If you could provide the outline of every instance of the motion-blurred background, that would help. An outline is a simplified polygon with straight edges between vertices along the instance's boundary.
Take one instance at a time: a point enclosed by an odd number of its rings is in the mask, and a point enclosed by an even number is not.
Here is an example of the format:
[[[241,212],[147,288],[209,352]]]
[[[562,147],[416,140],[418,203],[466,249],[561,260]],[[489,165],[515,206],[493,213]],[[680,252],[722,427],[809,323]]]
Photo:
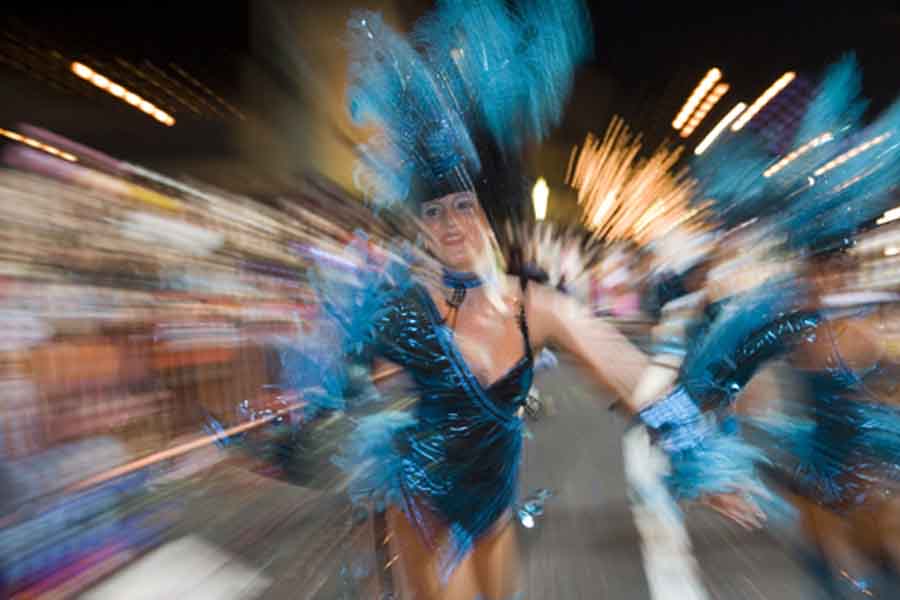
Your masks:
[[[0,406],[0,578],[9,598],[376,598],[366,582],[373,533],[359,529],[335,482],[328,452],[347,423],[304,413],[304,397],[322,383],[309,380],[301,391],[283,388],[278,349],[286,340],[315,339],[320,310],[304,276],[312,261],[332,260],[336,270],[349,269],[340,252],[358,228],[369,232],[374,245],[403,233],[403,224],[372,219],[353,183],[354,149],[364,133],[352,127],[345,107],[346,54],[342,39],[352,9],[376,8],[403,30],[430,7],[428,1],[255,1],[238,2],[4,3],[0,25]],[[636,339],[645,342],[659,316],[652,276],[660,262],[704,247],[652,245],[677,226],[703,233],[684,192],[670,204],[598,194],[578,164],[593,161],[584,140],[622,122],[642,139],[635,156],[649,158],[662,145],[671,153],[655,169],[672,175],[702,157],[701,143],[742,103],[757,110],[745,125],[765,138],[774,163],[785,154],[824,67],[851,50],[858,54],[870,118],[888,106],[900,90],[900,10],[888,4],[729,5],[712,12],[701,6],[590,2],[596,45],[595,59],[579,71],[563,123],[546,143],[528,150],[528,175],[548,186],[538,221],[592,238],[601,248],[573,292]],[[538,382],[551,410],[533,425],[535,438],[527,443],[523,491],[552,486],[559,496],[525,545],[532,598],[649,598],[637,533],[622,490],[620,423],[597,412],[566,367]],[[713,533],[712,516],[690,520],[709,595],[722,598],[814,598],[819,591],[789,550],[762,534]],[[862,262],[841,291],[900,293],[900,232],[887,212],[855,248]],[[885,338],[900,340],[895,304],[885,303]]]

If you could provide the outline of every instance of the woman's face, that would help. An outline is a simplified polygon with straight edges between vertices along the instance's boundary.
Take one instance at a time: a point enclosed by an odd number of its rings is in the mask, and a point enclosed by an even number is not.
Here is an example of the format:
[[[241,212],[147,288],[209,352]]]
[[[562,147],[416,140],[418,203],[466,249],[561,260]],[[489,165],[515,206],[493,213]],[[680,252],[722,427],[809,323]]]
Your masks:
[[[488,249],[490,229],[485,215],[475,195],[469,191],[445,196],[440,198],[422,203],[420,209],[420,216],[426,230],[431,234],[430,247],[432,251],[443,264],[450,269],[458,271],[474,271],[478,262]]]

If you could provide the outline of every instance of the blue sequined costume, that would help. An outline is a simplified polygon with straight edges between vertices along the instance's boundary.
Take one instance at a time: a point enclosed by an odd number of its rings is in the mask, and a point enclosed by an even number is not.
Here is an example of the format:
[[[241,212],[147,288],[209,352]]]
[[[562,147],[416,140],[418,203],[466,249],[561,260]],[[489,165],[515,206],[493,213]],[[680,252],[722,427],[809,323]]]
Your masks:
[[[834,509],[861,503],[874,483],[896,478],[900,453],[900,413],[895,408],[877,403],[867,392],[866,383],[881,371],[876,363],[861,371],[849,368],[835,347],[826,367],[817,370],[799,371],[805,389],[802,414],[784,414],[774,417],[740,419],[770,438],[765,445],[771,460],[769,469],[791,490],[811,500]],[[683,365],[680,381],[698,403],[713,410],[725,413],[756,373],[770,361],[790,355],[807,344],[831,335],[834,320],[855,316],[828,310],[807,310],[791,307],[800,297],[786,292],[789,287],[769,285],[724,309],[690,354]]]
[[[881,374],[880,364],[872,364],[863,369],[853,369],[844,360],[835,346],[826,366],[820,369],[799,371],[803,394],[802,415],[755,423],[777,441],[774,463],[786,485],[795,493],[833,510],[840,510],[862,503],[870,492],[891,479],[896,479],[900,442],[900,413],[893,407],[879,403],[868,392],[866,385]],[[822,310],[816,333],[817,337],[831,336],[832,321],[836,316]]]
[[[799,462],[793,472],[791,487],[798,493],[820,504],[834,509],[862,502],[870,488],[858,475],[868,465],[874,467],[872,453],[879,450],[868,444],[867,423],[883,425],[888,420],[897,420],[896,411],[863,401],[859,394],[865,378],[878,370],[875,365],[860,374],[841,362],[833,368],[804,374],[810,401],[809,411],[815,424],[806,447],[798,450]]]
[[[362,11],[351,16],[348,34],[349,66],[348,107],[355,124],[377,129],[367,143],[358,147],[360,159],[354,174],[354,182],[373,207],[404,212],[421,202],[460,192],[473,192],[493,224],[519,213],[528,200],[520,163],[525,146],[542,141],[559,121],[578,66],[593,53],[590,21],[582,0],[529,0],[513,6],[502,0],[438,1],[434,10],[418,20],[408,37],[391,30],[377,13]],[[418,400],[411,413],[383,412],[363,420],[339,463],[353,474],[352,496],[375,497],[401,506],[433,548],[443,532],[431,531],[434,518],[451,533],[443,567],[452,569],[481,535],[486,534],[513,505],[518,474],[523,425],[516,413],[525,403],[532,383],[534,362],[523,311],[519,314],[523,339],[523,356],[503,377],[485,387],[472,373],[426,289],[401,275],[387,291],[372,280],[322,297],[342,304],[331,312],[349,343],[367,345],[366,354],[382,357],[403,367],[415,384]]]
[[[452,329],[445,325],[436,305],[423,286],[415,284],[385,304],[373,323],[373,353],[403,367],[414,383],[418,401],[406,418],[396,413],[381,414],[362,420],[352,454],[343,460],[350,467],[365,463],[367,457],[378,457],[368,463],[372,473],[358,471],[354,489],[378,495],[385,493],[418,527],[426,542],[434,547],[441,532],[433,530],[434,518],[451,532],[451,543],[444,556],[445,568],[452,569],[479,538],[493,527],[514,504],[522,444],[523,422],[516,412],[526,401],[533,377],[533,356],[523,307],[518,314],[523,340],[523,357],[498,379],[485,387],[475,376],[458,349]],[[376,484],[389,489],[375,490]]]

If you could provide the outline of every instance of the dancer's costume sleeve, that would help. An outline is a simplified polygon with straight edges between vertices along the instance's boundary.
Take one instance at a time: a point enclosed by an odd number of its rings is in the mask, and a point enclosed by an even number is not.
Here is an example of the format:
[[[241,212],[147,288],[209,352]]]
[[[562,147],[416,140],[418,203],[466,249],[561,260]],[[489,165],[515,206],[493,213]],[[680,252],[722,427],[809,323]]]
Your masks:
[[[786,353],[800,337],[813,333],[818,324],[818,317],[797,310],[798,300],[802,292],[793,282],[767,284],[727,304],[701,340],[694,345],[682,364],[677,384],[667,397],[641,412],[640,417],[658,443],[670,456],[672,470],[668,480],[674,496],[681,498],[694,498],[707,494],[761,488],[755,472],[755,464],[767,461],[763,453],[734,434],[734,421],[728,417],[733,401],[753,375],[765,362]]]
[[[726,302],[687,354],[681,368],[679,382],[690,396],[705,410],[728,410],[735,398],[763,364],[789,352],[805,335],[813,335],[820,320],[818,315],[800,309],[805,292],[803,284],[795,279],[770,282]]]

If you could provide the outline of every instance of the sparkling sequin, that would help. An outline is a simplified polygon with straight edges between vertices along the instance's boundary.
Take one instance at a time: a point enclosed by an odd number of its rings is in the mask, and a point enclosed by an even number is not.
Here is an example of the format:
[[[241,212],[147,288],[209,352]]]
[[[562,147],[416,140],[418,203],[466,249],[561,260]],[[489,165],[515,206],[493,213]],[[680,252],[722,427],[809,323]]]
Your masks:
[[[425,536],[433,536],[423,515],[423,508],[436,515],[452,531],[453,543],[445,558],[450,569],[514,504],[521,450],[523,425],[516,412],[526,401],[533,377],[533,357],[527,338],[527,325],[522,321],[524,356],[507,373],[486,387],[479,382],[460,353],[450,330],[440,324],[442,320],[427,291],[418,285],[389,304],[375,322],[376,352],[391,361],[403,366],[416,385],[420,399],[414,409],[414,425],[395,433],[401,439],[394,445],[402,449],[399,483],[403,507]]]

